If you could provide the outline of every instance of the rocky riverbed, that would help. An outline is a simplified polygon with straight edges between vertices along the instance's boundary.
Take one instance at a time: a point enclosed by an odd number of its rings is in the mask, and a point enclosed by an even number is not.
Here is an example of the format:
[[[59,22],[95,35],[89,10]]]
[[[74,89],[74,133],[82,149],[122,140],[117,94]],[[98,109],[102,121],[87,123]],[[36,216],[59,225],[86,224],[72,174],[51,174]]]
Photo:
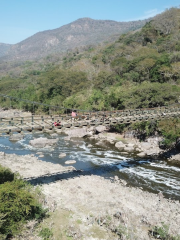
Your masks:
[[[170,200],[163,197],[162,193],[156,194],[145,192],[138,188],[134,188],[126,186],[126,182],[121,180],[116,175],[114,178],[108,179],[89,173],[83,174],[78,171],[76,172],[73,166],[63,167],[59,165],[41,161],[36,157],[32,155],[20,156],[13,154],[8,155],[1,152],[0,157],[0,161],[1,165],[8,167],[14,172],[18,172],[23,178],[33,178],[36,186],[39,185],[45,196],[45,206],[49,207],[52,213],[50,218],[45,220],[43,224],[53,229],[54,235],[54,239],[68,239],[69,236],[73,239],[108,239],[119,239],[120,234],[124,235],[124,239],[153,239],[147,232],[157,225],[161,226],[162,222],[169,226],[169,232],[173,235],[180,234],[180,205],[179,201]],[[34,232],[29,239],[38,239]],[[22,237],[17,239],[26,239]],[[57,179],[53,175],[58,176]]]
[[[104,126],[100,125],[102,126],[92,127],[88,128],[88,127],[69,129],[59,130],[63,132],[68,135],[67,140],[69,140],[78,137],[89,137],[89,139],[93,139],[97,141],[96,145],[102,146],[107,142],[115,146],[118,150],[124,154],[135,153],[136,156],[141,157],[150,157],[155,159],[159,157],[160,156],[167,160],[169,162],[180,166],[180,148],[175,150],[169,151],[164,150],[159,147],[161,140],[162,142],[162,137],[158,136],[149,137],[146,141],[140,141],[136,138],[134,138],[132,134],[126,133],[125,132],[122,136],[121,134],[108,132],[108,127]]]

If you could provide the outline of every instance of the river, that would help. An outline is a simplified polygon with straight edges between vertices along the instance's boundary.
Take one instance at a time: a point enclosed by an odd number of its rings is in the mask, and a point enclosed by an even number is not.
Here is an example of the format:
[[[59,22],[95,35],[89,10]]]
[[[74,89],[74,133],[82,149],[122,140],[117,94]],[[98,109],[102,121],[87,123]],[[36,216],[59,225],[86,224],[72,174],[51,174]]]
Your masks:
[[[51,162],[55,164],[60,164],[65,166],[65,161],[70,160],[76,160],[76,162],[73,166],[77,169],[94,172],[107,178],[111,178],[117,176],[121,179],[126,180],[127,184],[132,186],[139,187],[147,191],[157,193],[161,191],[165,197],[180,200],[180,168],[176,166],[170,165],[162,159],[155,160],[138,158],[132,154],[130,155],[124,155],[111,145],[101,146],[96,145],[95,142],[87,139],[78,139],[71,141],[64,140],[65,136],[63,135],[59,135],[55,138],[59,138],[57,146],[53,149],[37,149],[29,145],[29,141],[34,138],[43,137],[54,138],[48,134],[44,134],[41,132],[38,133],[28,134],[24,134],[24,139],[16,142],[10,142],[8,135],[2,135],[0,138],[0,150],[8,154],[14,154],[20,155],[33,154],[38,156],[37,152],[42,152],[45,157],[39,158],[42,160]],[[66,153],[66,157],[62,158],[58,158],[60,153]]]

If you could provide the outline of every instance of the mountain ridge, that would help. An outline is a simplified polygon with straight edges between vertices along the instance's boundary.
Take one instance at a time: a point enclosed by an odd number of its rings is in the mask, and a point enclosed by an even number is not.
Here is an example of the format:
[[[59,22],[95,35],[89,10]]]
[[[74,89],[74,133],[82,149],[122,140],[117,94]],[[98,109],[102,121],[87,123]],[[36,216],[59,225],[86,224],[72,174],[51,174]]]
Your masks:
[[[102,42],[110,40],[111,36],[118,34],[126,33],[126,32],[138,29],[145,25],[150,19],[136,21],[124,22],[119,22],[111,20],[96,20],[89,18],[79,18],[79,19],[55,29],[42,31],[37,33],[22,41],[16,44],[12,45],[8,48],[4,48],[1,55],[1,59],[10,60],[27,60],[39,58],[44,57],[50,54],[55,53],[62,53],[72,49],[78,48],[89,45],[96,45]]]

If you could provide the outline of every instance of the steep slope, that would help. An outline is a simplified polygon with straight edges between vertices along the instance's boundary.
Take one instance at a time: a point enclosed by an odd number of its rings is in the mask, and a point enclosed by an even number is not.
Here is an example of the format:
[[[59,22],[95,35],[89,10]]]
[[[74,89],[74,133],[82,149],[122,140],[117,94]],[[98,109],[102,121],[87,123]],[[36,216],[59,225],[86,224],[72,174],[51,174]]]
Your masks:
[[[69,49],[79,48],[80,47],[90,45],[96,45],[104,41],[110,40],[110,36],[117,34],[121,34],[126,32],[140,28],[149,20],[136,21],[128,22],[119,22],[107,20],[95,20],[88,18],[82,18],[61,27],[53,30],[49,30],[37,33],[34,35],[17,44],[14,45],[10,48],[6,57],[7,59],[16,60],[20,60],[40,58],[49,54],[65,52]]]
[[[8,51],[11,46],[10,44],[0,43],[0,57],[6,55]]]

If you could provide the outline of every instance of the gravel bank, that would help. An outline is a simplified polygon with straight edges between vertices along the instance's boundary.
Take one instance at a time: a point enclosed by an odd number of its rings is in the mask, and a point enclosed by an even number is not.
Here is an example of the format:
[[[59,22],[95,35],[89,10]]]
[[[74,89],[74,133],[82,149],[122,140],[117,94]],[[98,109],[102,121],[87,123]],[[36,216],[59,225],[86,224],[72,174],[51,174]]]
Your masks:
[[[169,232],[174,235],[180,234],[180,203],[177,201],[165,199],[161,193],[157,194],[149,193],[136,188],[127,187],[125,182],[120,180],[116,177],[110,180],[99,176],[90,174],[85,176],[76,174],[73,166],[64,167],[60,165],[44,162],[33,155],[20,156],[16,155],[7,155],[0,153],[0,164],[9,168],[14,172],[19,172],[22,177],[27,178],[33,178],[37,179],[36,184],[38,184],[38,180],[41,176],[48,175],[49,182],[41,182],[41,188],[46,197],[46,201],[49,201],[49,205],[55,201],[55,208],[51,209],[53,211],[50,222],[46,221],[44,224],[51,226],[54,232],[55,239],[68,239],[68,235],[74,239],[119,239],[119,229],[123,228],[124,234],[130,236],[130,239],[152,239],[148,234],[148,230],[157,225],[161,225],[162,222],[169,225]],[[68,178],[64,178],[60,180],[53,177],[51,179],[51,174],[62,173],[68,172]],[[59,235],[63,232],[67,232],[63,235]],[[56,216],[57,212],[59,217]]]

